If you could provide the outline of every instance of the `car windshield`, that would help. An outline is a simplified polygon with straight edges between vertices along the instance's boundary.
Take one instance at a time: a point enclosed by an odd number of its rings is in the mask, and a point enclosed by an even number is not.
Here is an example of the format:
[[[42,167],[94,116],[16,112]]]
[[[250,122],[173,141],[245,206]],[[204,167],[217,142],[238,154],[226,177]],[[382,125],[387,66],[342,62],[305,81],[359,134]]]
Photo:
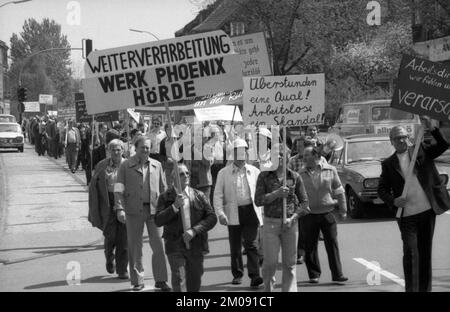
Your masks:
[[[379,161],[383,160],[391,155],[395,151],[389,140],[378,140],[376,141],[370,141],[352,142],[348,143],[347,150],[347,163],[351,163],[369,161]]]
[[[385,107],[373,107],[372,110],[372,120],[375,121],[379,121],[400,120],[410,120],[414,119],[414,114],[406,112],[393,108],[387,106]]]
[[[17,124],[0,124],[0,132],[20,132],[20,126]]]
[[[0,122],[16,122],[15,117],[13,116],[0,116]]]

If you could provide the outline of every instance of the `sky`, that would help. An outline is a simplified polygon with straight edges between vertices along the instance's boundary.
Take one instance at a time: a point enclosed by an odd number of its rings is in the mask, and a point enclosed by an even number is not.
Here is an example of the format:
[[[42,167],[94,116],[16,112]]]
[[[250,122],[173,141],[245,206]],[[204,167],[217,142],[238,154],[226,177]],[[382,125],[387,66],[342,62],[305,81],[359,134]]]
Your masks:
[[[199,10],[200,0],[79,0],[75,1],[67,0],[31,0],[33,1],[17,4],[9,4],[0,8],[0,39],[9,46],[12,33],[20,34],[24,23],[28,18],[33,18],[39,21],[46,17],[55,20],[62,28],[62,33],[66,35],[72,48],[82,48],[82,38],[93,39],[93,48],[99,50],[157,40],[147,33],[138,33],[129,31],[130,28],[148,31],[160,39],[174,38],[174,33],[195,18]],[[81,56],[81,51],[72,51],[72,59],[74,76],[82,78],[84,61]],[[12,0],[0,0],[1,5]]]

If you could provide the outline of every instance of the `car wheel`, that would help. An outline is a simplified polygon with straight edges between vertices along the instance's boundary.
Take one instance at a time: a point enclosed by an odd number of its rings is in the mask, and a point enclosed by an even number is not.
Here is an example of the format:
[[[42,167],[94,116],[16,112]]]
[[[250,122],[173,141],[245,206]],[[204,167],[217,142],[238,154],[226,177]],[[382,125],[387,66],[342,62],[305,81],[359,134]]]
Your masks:
[[[358,219],[362,217],[363,213],[363,204],[357,195],[353,190],[353,189],[349,188],[346,193],[347,197],[347,208],[349,216],[354,219]]]
[[[23,147],[19,147],[18,150],[19,152],[23,153],[24,149]]]

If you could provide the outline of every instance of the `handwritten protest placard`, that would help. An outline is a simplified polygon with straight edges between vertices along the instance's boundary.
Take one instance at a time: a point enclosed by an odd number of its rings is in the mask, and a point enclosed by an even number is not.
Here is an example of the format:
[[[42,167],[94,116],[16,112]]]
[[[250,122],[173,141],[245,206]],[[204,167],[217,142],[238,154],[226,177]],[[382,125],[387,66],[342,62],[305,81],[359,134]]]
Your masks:
[[[165,103],[208,94],[242,89],[242,78],[240,59],[239,55],[235,52],[230,38],[222,31],[211,32],[140,44],[91,52],[88,57],[85,66],[86,79],[83,80],[83,89],[85,93],[88,113],[92,114],[161,103]]]
[[[450,67],[446,65],[407,55],[404,55],[401,62],[399,73],[397,86],[392,99],[391,106],[398,109],[420,115],[424,115],[438,120],[445,121],[450,120]]]
[[[301,126],[322,124],[323,122],[325,107],[325,81],[324,74],[313,74],[309,75],[270,76],[262,77],[244,77],[244,101],[243,118],[245,123],[259,125],[259,124],[289,126]]]
[[[237,36],[232,38],[233,44],[236,52],[240,54],[241,58],[242,66],[242,76],[261,76],[272,75],[272,74],[267,47],[264,35],[261,31],[257,33],[249,34],[241,36]]]

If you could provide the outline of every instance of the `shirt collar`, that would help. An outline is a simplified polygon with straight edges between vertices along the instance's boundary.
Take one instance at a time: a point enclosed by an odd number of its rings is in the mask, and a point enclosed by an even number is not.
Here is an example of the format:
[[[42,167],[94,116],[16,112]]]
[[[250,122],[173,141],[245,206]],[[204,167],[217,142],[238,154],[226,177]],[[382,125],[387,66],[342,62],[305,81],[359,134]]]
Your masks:
[[[242,167],[243,168],[238,167],[233,161],[233,166],[232,173],[234,174],[239,172],[243,172],[244,171],[245,173],[246,165],[245,163]]]

